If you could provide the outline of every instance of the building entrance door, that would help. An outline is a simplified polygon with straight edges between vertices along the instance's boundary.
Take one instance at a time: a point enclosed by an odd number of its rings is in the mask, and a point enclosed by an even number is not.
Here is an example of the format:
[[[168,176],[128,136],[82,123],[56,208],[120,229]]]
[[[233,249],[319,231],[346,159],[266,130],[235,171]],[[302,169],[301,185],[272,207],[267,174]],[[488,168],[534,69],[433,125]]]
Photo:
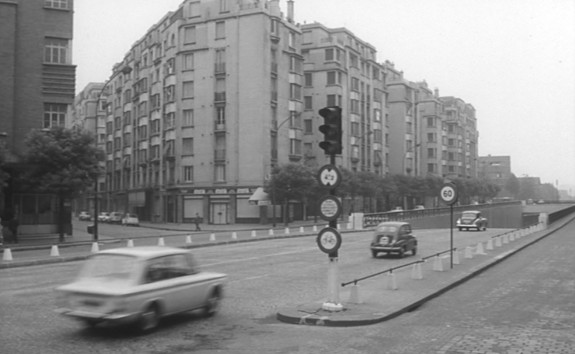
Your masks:
[[[212,203],[210,207],[210,223],[215,224],[227,224],[228,222],[228,218],[229,204],[227,203],[223,203],[219,202],[221,203]]]

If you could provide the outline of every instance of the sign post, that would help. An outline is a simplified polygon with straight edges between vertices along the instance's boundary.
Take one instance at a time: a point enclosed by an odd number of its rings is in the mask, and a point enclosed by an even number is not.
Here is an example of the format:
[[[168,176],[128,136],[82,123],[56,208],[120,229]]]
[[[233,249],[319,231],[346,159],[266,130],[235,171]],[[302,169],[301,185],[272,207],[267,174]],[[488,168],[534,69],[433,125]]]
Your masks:
[[[342,153],[342,109],[337,106],[329,106],[319,110],[318,114],[324,118],[324,124],[319,127],[319,131],[323,134],[324,140],[318,144],[330,158],[330,163],[324,166],[318,171],[317,178],[319,185],[329,190],[329,194],[322,199],[320,205],[320,215],[324,220],[329,221],[329,226],[320,231],[317,237],[317,244],[321,251],[328,254],[329,261],[328,276],[328,300],[323,304],[322,309],[329,311],[342,311],[343,307],[339,299],[338,258],[338,250],[341,245],[341,236],[337,230],[337,218],[342,214],[342,204],[336,196],[335,189],[341,183],[342,175],[335,166],[336,155]]]
[[[440,191],[440,197],[444,202],[450,206],[450,264],[451,270],[453,267],[453,206],[456,202],[458,198],[458,194],[456,186],[452,183],[445,183],[442,187]]]

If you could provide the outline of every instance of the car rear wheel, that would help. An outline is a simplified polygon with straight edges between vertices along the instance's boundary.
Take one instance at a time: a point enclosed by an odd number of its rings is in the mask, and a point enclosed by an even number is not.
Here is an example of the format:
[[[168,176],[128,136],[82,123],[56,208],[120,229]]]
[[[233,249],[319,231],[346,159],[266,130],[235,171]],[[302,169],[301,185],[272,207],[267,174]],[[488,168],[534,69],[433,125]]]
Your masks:
[[[157,304],[150,304],[146,309],[140,316],[137,326],[139,331],[143,333],[148,333],[154,330],[158,327],[160,318],[160,313]]]
[[[220,301],[221,297],[220,293],[218,289],[213,289],[210,294],[206,300],[206,302],[204,306],[204,312],[207,317],[210,317],[216,314],[219,309],[220,305]]]

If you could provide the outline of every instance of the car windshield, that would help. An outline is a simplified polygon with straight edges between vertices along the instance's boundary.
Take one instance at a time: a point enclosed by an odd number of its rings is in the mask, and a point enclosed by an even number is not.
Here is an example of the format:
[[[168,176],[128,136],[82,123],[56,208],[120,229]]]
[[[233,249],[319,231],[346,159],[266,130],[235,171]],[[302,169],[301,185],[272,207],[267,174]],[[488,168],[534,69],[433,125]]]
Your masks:
[[[462,216],[463,219],[475,219],[477,216],[477,214],[475,213],[463,213]]]
[[[111,254],[102,254],[90,257],[83,266],[79,274],[78,279],[84,280],[97,278],[102,279],[131,279],[136,270],[136,258],[132,256]]]

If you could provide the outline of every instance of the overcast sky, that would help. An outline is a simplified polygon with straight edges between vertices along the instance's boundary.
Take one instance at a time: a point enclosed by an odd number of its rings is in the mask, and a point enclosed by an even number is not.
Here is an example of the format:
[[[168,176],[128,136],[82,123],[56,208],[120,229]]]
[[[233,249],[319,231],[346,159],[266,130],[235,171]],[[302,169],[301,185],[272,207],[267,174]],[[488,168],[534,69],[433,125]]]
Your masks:
[[[441,96],[457,96],[475,107],[478,122],[480,155],[511,155],[512,172],[518,177],[527,176],[540,177],[542,182],[556,184],[575,193],[575,0],[294,0],[295,20],[300,23],[318,22],[330,28],[344,27],[377,49],[379,63],[390,59],[409,81],[426,80],[431,89],[438,88]],[[134,42],[140,38],[169,11],[175,11],[184,0],[75,0],[73,60],[77,67],[77,92],[90,82],[103,82],[110,76],[112,66],[121,60]],[[285,13],[287,0],[280,0]]]

